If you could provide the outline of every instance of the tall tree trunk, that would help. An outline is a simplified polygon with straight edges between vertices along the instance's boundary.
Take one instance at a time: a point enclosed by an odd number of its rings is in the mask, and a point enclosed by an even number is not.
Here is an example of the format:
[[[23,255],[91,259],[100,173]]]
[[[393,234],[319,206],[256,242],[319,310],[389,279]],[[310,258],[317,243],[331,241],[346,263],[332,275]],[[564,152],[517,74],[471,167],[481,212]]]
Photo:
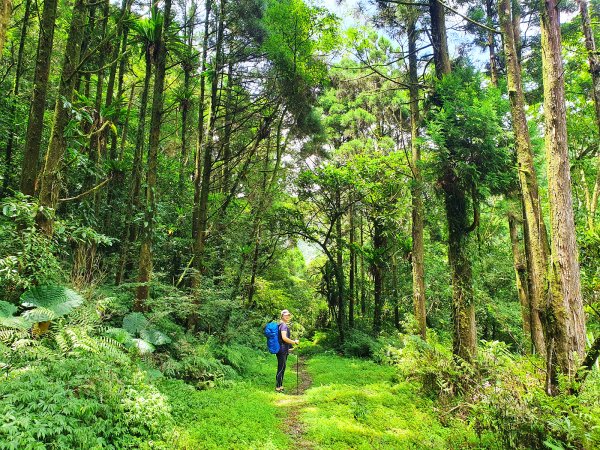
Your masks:
[[[217,38],[215,52],[215,70],[211,85],[211,101],[209,127],[205,144],[203,149],[202,164],[202,170],[198,210],[198,221],[197,234],[194,245],[194,262],[193,266],[195,270],[194,276],[192,280],[192,287],[198,287],[205,267],[204,254],[205,245],[208,232],[208,221],[209,193],[210,189],[213,159],[214,142],[213,138],[216,132],[217,114],[219,105],[218,92],[219,82],[221,77],[222,65],[222,54],[224,31],[224,20],[225,4],[226,0],[220,0],[219,21],[217,32]]]
[[[191,75],[194,68],[191,56],[194,52],[193,43],[193,37],[195,21],[195,8],[193,8],[191,17],[189,17],[184,25],[184,34],[183,39],[187,45],[187,52],[185,60],[182,63],[184,74],[184,96],[180,101],[181,113],[181,145],[178,190],[179,196],[184,192],[187,173],[189,154],[189,148],[188,135],[189,127],[188,118],[191,105]]]
[[[453,333],[453,353],[464,360],[471,361],[477,350],[477,339],[472,281],[472,269],[467,249],[469,241],[470,228],[467,224],[467,201],[464,189],[454,175],[450,167],[443,176],[442,183],[445,195],[445,207],[449,233],[448,240],[448,258],[451,271],[453,292],[452,307]],[[439,80],[451,72],[451,68],[447,43],[444,7],[436,0],[429,0],[429,7],[431,19],[432,38],[436,76]]]
[[[129,253],[131,244],[136,240],[138,227],[133,221],[133,216],[141,210],[141,183],[143,172],[143,160],[145,129],[148,99],[152,74],[152,58],[151,49],[148,45],[145,51],[145,72],[144,83],[141,95],[139,114],[134,151],[133,168],[131,183],[131,190],[126,213],[125,226],[125,230],[115,282],[118,285],[122,282],[126,274],[130,259]]]
[[[201,60],[199,105],[198,124],[197,123],[198,133],[195,160],[194,185],[194,203],[192,217],[192,237],[195,241],[198,235],[199,219],[199,212],[202,177],[202,168],[203,158],[202,149],[204,148],[205,126],[205,115],[206,105],[205,101],[207,57],[211,6],[211,0],[206,0],[205,5],[204,31],[203,40],[203,47]]]
[[[111,59],[111,63],[107,83],[105,109],[108,110],[115,100],[114,92],[116,83],[118,85],[116,98],[119,99],[123,96],[123,72],[125,68],[126,50],[128,30],[128,18],[131,8],[132,0],[122,0],[121,9],[117,24],[116,34],[112,50]],[[118,131],[121,120],[120,115],[115,115],[113,119],[114,123],[114,132],[110,133],[108,127],[105,132],[103,142],[107,143],[110,137],[110,149],[108,158],[110,162],[109,177],[111,180],[107,192],[107,204],[112,205],[117,195],[117,191],[121,191],[124,178],[122,170],[118,169],[116,163],[119,158],[117,149],[118,145]],[[117,212],[112,208],[106,208],[104,219],[104,227],[107,231],[113,221],[114,214]],[[131,103],[129,101],[127,114],[129,114]],[[117,81],[117,73],[119,73],[118,82]]]
[[[445,22],[445,10],[438,0],[429,0],[429,7],[431,22],[431,37],[433,48],[435,69],[437,78],[440,79],[446,74],[451,73],[451,67],[449,53],[448,54],[447,36]]]
[[[512,247],[513,261],[517,293],[521,306],[523,331],[525,336],[531,337],[532,328],[531,323],[531,307],[528,289],[527,272],[527,265],[522,253],[519,241],[518,232],[519,225],[517,217],[512,212],[508,216],[509,230]]]
[[[57,0],[45,0],[40,26],[33,91],[26,135],[21,174],[21,191],[27,195],[34,195],[36,189],[38,170],[38,161],[43,128],[43,122],[51,59],[57,8]]]
[[[11,185],[13,174],[12,159],[16,134],[20,132],[17,125],[16,110],[20,88],[20,83],[23,70],[23,61],[25,44],[31,8],[31,0],[26,0],[22,26],[21,29],[19,45],[11,103],[9,115],[12,126],[9,132],[8,139],[5,151],[5,170],[2,191],[0,197],[4,196]]]
[[[5,42],[7,30],[11,15],[12,11],[12,0],[1,0],[0,3],[0,55],[2,54]]]
[[[588,53],[589,71],[591,75],[593,88],[592,93],[595,109],[596,126],[600,134],[600,57],[596,48],[595,40],[590,20],[587,0],[577,0],[579,7],[582,23],[582,29],[585,41],[586,49]],[[600,159],[597,160],[597,170],[591,198],[589,203],[588,218],[588,229],[594,230],[595,219],[600,191]],[[586,191],[588,186],[585,186]]]
[[[477,338],[475,322],[475,308],[473,295],[471,262],[468,255],[469,235],[469,228],[467,216],[467,202],[464,190],[458,185],[458,181],[453,179],[454,174],[448,173],[444,185],[446,214],[448,222],[449,243],[448,252],[448,257],[451,268],[453,293],[452,307],[453,331],[453,353],[464,360],[471,361],[477,351]]]
[[[546,319],[550,339],[547,346],[555,351],[547,351],[548,370],[551,375],[555,366],[561,372],[569,377],[573,377],[577,370],[577,357],[584,358],[586,333],[585,318],[581,293],[577,246],[576,242],[567,141],[567,134],[564,89],[564,75],[561,52],[561,42],[559,12],[559,0],[542,0],[541,7],[542,63],[544,92],[545,140],[551,231],[551,264],[549,274],[550,288],[552,293]],[[557,386],[554,377],[549,377],[548,391],[555,391]]]
[[[336,276],[338,313],[337,320],[338,329],[340,336],[340,341],[344,342],[345,338],[346,320],[345,287],[343,264],[343,255],[342,214],[338,214],[335,225],[336,255],[335,270]],[[341,212],[341,196],[340,187],[337,185],[335,195],[336,211]]]
[[[410,85],[409,89],[410,101],[411,135],[412,165],[413,179],[411,192],[412,196],[412,280],[414,313],[419,329],[419,333],[422,339],[426,340],[426,309],[424,263],[424,217],[423,194],[423,178],[421,172],[421,159],[420,148],[418,143],[420,119],[418,78],[417,67],[417,45],[416,16],[411,16],[408,23],[409,71]]]
[[[381,332],[382,326],[383,298],[383,261],[384,257],[383,253],[385,249],[385,239],[383,233],[383,225],[379,217],[372,217],[373,233],[373,258],[370,269],[373,279],[374,286],[373,290],[374,298],[373,325],[373,332],[376,336]]]
[[[364,256],[361,250],[360,257],[360,305],[361,317],[365,318],[366,314],[366,274]],[[360,246],[362,250],[364,247],[364,219],[362,211],[360,214],[360,221],[359,225],[360,233]]]
[[[356,259],[356,251],[354,247],[355,243],[355,217],[354,206],[351,206],[349,210],[349,244],[350,248],[349,255],[349,284],[348,295],[349,303],[348,310],[349,314],[348,319],[349,328],[354,328],[354,318],[356,295],[355,297]]]
[[[490,77],[492,85],[498,87],[498,74],[497,61],[495,49],[495,37],[493,31],[488,31],[488,44],[490,64]],[[493,26],[492,20],[493,14],[493,4],[494,0],[486,0],[486,6],[487,24],[489,28]]]
[[[160,129],[163,113],[164,90],[166,69],[167,50],[166,45],[166,37],[171,21],[171,0],[164,0],[163,25],[157,33],[156,44],[155,79],[154,83],[147,162],[146,186],[145,222],[142,228],[142,236],[139,263],[138,281],[140,284],[137,289],[133,309],[137,311],[143,311],[149,295],[149,284],[151,276],[153,252],[152,245],[156,215],[156,195],[158,168],[158,153],[160,142]]]
[[[547,272],[549,253],[549,245],[545,226],[542,211],[533,153],[525,110],[525,101],[521,78],[521,68],[514,39],[515,33],[511,16],[511,5],[509,0],[500,0],[498,5],[499,9],[500,26],[504,34],[504,49],[506,61],[508,84],[508,89],[518,166],[518,176],[523,207],[523,212],[527,236],[527,248],[529,275],[531,286],[530,295],[532,299],[531,316],[532,329],[531,334],[536,351],[545,356],[545,344],[540,326],[540,316],[545,306],[547,293]]]
[[[258,194],[258,203],[256,208],[253,212],[254,221],[253,226],[254,248],[251,267],[251,275],[248,293],[248,304],[254,306],[253,301],[253,297],[255,293],[255,286],[260,252],[260,248],[262,243],[262,214],[266,207],[266,203],[268,191],[267,175],[269,164],[269,153],[270,145],[268,145],[263,163],[262,172],[261,190]]]
[[[65,134],[69,119],[69,110],[64,100],[71,101],[76,81],[87,12],[86,0],[75,0],[68,39],[66,45],[60,83],[55,108],[54,121],[49,144],[40,178],[39,202],[43,207],[55,208],[58,203],[61,184],[60,175],[61,164],[67,144]],[[37,217],[37,223],[46,234],[52,234],[53,228],[53,216],[41,212]]]

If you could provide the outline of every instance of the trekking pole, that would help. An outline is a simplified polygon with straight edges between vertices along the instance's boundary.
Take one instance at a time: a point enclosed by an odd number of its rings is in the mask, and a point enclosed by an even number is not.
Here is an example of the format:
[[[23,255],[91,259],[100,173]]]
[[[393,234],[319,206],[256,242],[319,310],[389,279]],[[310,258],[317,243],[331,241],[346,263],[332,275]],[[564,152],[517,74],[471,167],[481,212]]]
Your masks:
[[[299,360],[299,354],[297,354],[296,372],[297,376],[297,395],[299,395]]]

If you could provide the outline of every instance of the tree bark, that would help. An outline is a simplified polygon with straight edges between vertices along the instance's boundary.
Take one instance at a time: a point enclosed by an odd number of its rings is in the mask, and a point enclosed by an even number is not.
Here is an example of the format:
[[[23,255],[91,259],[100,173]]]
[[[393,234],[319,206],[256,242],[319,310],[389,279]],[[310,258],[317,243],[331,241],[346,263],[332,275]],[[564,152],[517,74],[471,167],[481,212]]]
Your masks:
[[[171,0],[164,0],[163,26],[157,32],[156,45],[155,79],[153,93],[147,163],[146,188],[145,222],[142,228],[142,236],[139,263],[138,281],[140,284],[137,289],[133,307],[134,311],[142,311],[146,308],[145,304],[149,294],[149,284],[151,277],[153,252],[152,245],[156,212],[156,195],[158,168],[158,153],[160,142],[160,129],[163,113],[164,89],[165,81],[167,52],[166,43],[166,35],[171,22]]]
[[[504,49],[506,61],[508,84],[508,90],[518,167],[518,176],[523,207],[523,213],[527,235],[527,248],[529,275],[531,286],[530,295],[532,299],[531,312],[531,334],[535,350],[545,356],[545,344],[540,326],[540,316],[545,306],[547,295],[547,271],[549,255],[549,245],[545,226],[542,211],[533,153],[525,110],[525,101],[521,78],[521,68],[514,39],[515,33],[511,16],[511,6],[509,0],[500,0],[498,5],[499,9],[500,26],[504,34]]]
[[[458,180],[453,179],[454,173],[446,174],[446,179],[443,186],[445,195],[445,206],[448,223],[449,244],[448,251],[448,258],[451,269],[453,293],[452,306],[453,334],[453,353],[466,361],[471,361],[475,355],[477,347],[477,338],[475,320],[475,308],[473,295],[471,262],[468,255],[469,229],[467,214],[467,202],[464,190],[458,184]]]
[[[37,182],[39,154],[43,128],[43,122],[49,75],[57,9],[57,0],[45,0],[40,26],[33,91],[26,135],[21,174],[21,190],[24,194],[32,196],[35,192]]]
[[[446,215],[449,233],[448,240],[448,258],[451,271],[453,292],[452,307],[453,333],[453,354],[467,361],[471,361],[476,354],[477,344],[477,339],[472,281],[472,269],[467,249],[469,241],[469,227],[467,223],[467,200],[464,188],[454,174],[452,168],[448,168],[442,176],[441,184],[444,190]],[[437,0],[429,0],[432,31],[432,39],[436,76],[439,80],[451,72],[447,43],[444,9]]]
[[[6,35],[12,11],[12,0],[1,0],[0,3],[0,55],[2,54],[6,38]]]
[[[373,229],[373,250],[374,254],[370,269],[373,277],[374,288],[373,286],[374,301],[373,324],[373,332],[376,336],[381,332],[382,326],[383,298],[383,263],[385,247],[385,240],[383,232],[383,225],[379,217],[375,217],[372,219]]]
[[[200,191],[198,208],[198,218],[197,235],[194,244],[194,258],[193,265],[195,272],[192,281],[192,288],[199,287],[201,278],[205,268],[204,253],[205,245],[208,234],[208,221],[209,193],[210,189],[214,146],[213,138],[216,132],[217,112],[219,106],[218,89],[221,76],[222,66],[222,54],[224,31],[224,22],[225,4],[226,0],[221,0],[219,12],[219,22],[217,32],[217,38],[215,52],[215,69],[211,85],[211,101],[209,127],[205,144],[203,149],[202,164],[202,173],[200,183]]]
[[[192,216],[192,237],[194,241],[197,239],[199,223],[199,212],[202,177],[202,167],[203,157],[202,150],[204,147],[205,125],[205,111],[206,71],[208,44],[211,4],[211,0],[206,0],[205,7],[204,32],[203,39],[203,47],[201,61],[200,90],[198,106],[199,104],[198,125],[197,123],[198,133],[195,160],[194,185],[194,204]]]
[[[498,86],[498,74],[497,61],[495,47],[495,37],[493,31],[488,31],[488,44],[490,64],[490,77],[492,85],[496,87]],[[492,21],[493,13],[493,0],[486,0],[486,5],[487,25],[491,28],[493,25]]]
[[[349,262],[349,283],[348,296],[349,300],[348,313],[349,311],[348,322],[350,328],[354,328],[354,314],[356,297],[355,296],[356,263],[356,252],[354,247],[355,243],[355,219],[354,206],[351,206],[349,210],[349,243],[350,247]]]
[[[61,164],[67,144],[65,134],[69,119],[69,109],[65,101],[71,102],[77,77],[81,46],[83,41],[85,21],[87,14],[87,7],[86,0],[76,0],[73,9],[69,34],[66,46],[59,89],[55,107],[54,121],[49,144],[40,178],[39,203],[44,207],[53,209],[57,206],[61,185],[60,174]],[[37,217],[38,226],[47,234],[52,234],[53,228],[53,218],[51,214],[39,213]]]
[[[547,352],[549,372],[556,368],[569,377],[573,377],[577,370],[577,358],[584,358],[586,329],[580,283],[580,276],[573,210],[568,152],[564,85],[558,0],[541,0],[542,63],[544,91],[545,139],[551,231],[551,263],[549,273],[551,295],[545,320],[548,331],[547,346],[555,350]],[[554,392],[557,386],[555,377],[549,377],[548,392]]]
[[[145,72],[144,83],[141,95],[139,113],[134,151],[133,168],[131,183],[131,190],[126,213],[125,226],[125,230],[115,282],[118,286],[123,280],[126,275],[130,259],[129,255],[131,243],[136,240],[138,227],[133,221],[133,216],[141,210],[141,182],[143,174],[143,160],[145,129],[148,99],[152,74],[152,51],[149,45],[145,50]]]
[[[411,16],[408,23],[409,69],[410,86],[409,91],[410,101],[411,135],[412,165],[413,179],[411,192],[412,196],[412,254],[411,259],[414,314],[418,327],[419,334],[423,340],[426,340],[426,308],[424,262],[424,216],[423,193],[423,178],[421,172],[421,152],[418,144],[420,120],[417,63],[417,45],[416,16]]]
[[[445,22],[445,10],[438,0],[429,0],[429,7],[431,22],[431,37],[433,48],[436,77],[440,79],[446,74],[451,73],[451,67],[449,53],[448,54],[447,36]]]
[[[13,174],[12,159],[16,134],[20,132],[16,118],[16,107],[18,102],[18,98],[20,90],[20,83],[23,70],[23,61],[25,44],[31,8],[31,0],[26,0],[22,26],[21,29],[15,74],[10,110],[9,114],[12,127],[9,131],[8,139],[5,151],[5,168],[2,192],[0,197],[4,196],[11,185]]]
[[[345,287],[343,264],[343,250],[342,219],[343,215],[341,213],[342,208],[341,203],[341,196],[340,187],[337,185],[335,195],[336,210],[338,214],[335,226],[336,254],[336,260],[335,267],[337,290],[337,296],[338,314],[337,318],[338,326],[338,330],[340,334],[340,341],[344,342],[345,337],[346,321]]]
[[[531,307],[528,289],[527,274],[527,266],[520,247],[518,232],[518,218],[511,212],[508,216],[509,230],[512,247],[513,262],[515,273],[515,278],[518,298],[521,305],[522,314],[523,330],[525,336],[531,336]]]

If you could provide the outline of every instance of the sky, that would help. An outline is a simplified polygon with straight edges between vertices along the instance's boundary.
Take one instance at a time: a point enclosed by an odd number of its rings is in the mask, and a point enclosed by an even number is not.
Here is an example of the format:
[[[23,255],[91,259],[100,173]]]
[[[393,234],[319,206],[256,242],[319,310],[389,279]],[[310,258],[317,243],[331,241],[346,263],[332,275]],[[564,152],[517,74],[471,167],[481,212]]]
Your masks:
[[[338,16],[341,20],[343,29],[368,24],[368,17],[374,13],[375,9],[370,0],[342,0],[339,6],[337,0],[313,0],[314,5],[324,6]],[[448,14],[446,20],[450,53],[452,58],[457,57],[459,47],[473,39],[467,35],[462,32],[455,29],[455,27],[463,23],[463,19],[457,16]],[[487,53],[477,48],[472,48],[469,53],[471,59],[474,64],[482,66],[487,62],[489,57]],[[467,9],[463,7],[458,9]]]

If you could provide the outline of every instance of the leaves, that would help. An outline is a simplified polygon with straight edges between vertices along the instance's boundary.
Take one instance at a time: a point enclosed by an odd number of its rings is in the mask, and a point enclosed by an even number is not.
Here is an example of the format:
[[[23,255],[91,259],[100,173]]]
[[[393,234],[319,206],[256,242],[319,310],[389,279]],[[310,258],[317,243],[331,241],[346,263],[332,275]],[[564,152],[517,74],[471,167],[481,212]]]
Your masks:
[[[21,302],[24,307],[35,308],[25,312],[22,316],[33,322],[40,322],[52,320],[70,313],[75,308],[81,305],[84,300],[82,296],[73,290],[63,286],[53,285],[35,286],[21,295]]]
[[[147,326],[149,322],[143,314],[138,312],[134,312],[126,315],[123,319],[123,328],[133,335],[138,333]]]

